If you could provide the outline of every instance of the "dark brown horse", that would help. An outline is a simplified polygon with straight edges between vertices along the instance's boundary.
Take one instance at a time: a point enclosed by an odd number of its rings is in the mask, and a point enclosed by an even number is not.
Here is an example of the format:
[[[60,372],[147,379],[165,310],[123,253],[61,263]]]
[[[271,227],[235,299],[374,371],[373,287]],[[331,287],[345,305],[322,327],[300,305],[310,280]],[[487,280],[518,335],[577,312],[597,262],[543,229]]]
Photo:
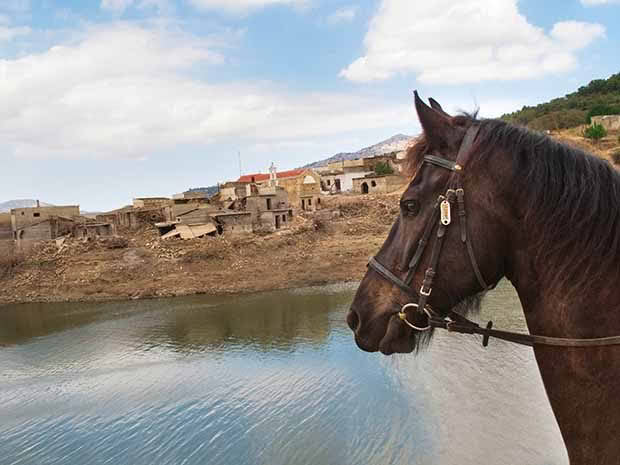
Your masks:
[[[347,319],[360,349],[386,354],[413,352],[429,342],[433,329],[426,330],[432,314],[420,310],[426,307],[443,316],[456,309],[462,314],[473,308],[484,290],[506,276],[518,291],[530,334],[562,338],[600,338],[620,335],[620,177],[609,163],[537,133],[496,120],[479,120],[469,115],[449,116],[431,99],[432,109],[420,100],[416,92],[415,105],[424,133],[407,153],[412,180],[401,198],[401,213],[359,287]],[[620,346],[582,347],[554,347],[534,344],[534,352],[547,393],[573,465],[608,465],[620,463]],[[466,220],[459,226],[445,228],[440,245],[425,233],[429,223],[438,220],[436,204],[449,186],[453,195],[460,187],[459,209],[451,208],[452,221]],[[410,288],[426,301],[419,308],[405,305],[413,301]],[[419,245],[426,240],[431,244],[425,248]]]

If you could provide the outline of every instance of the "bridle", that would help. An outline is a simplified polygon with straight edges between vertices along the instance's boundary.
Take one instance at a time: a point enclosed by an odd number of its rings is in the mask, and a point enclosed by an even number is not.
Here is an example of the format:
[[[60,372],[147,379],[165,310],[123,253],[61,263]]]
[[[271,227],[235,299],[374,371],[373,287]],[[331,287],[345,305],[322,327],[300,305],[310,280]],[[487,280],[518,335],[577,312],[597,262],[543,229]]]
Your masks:
[[[482,291],[486,291],[495,287],[487,284],[479,268],[471,242],[468,237],[465,202],[465,193],[461,179],[466,162],[479,131],[480,125],[472,125],[468,129],[459,148],[455,162],[440,156],[429,154],[423,155],[423,163],[450,170],[452,174],[446,185],[445,194],[439,196],[433,207],[431,215],[418,242],[416,250],[409,264],[406,277],[402,279],[397,276],[374,257],[370,259],[368,266],[385,279],[412,297],[415,301],[403,305],[397,314],[401,321],[415,331],[425,332],[435,328],[445,329],[451,332],[482,335],[484,348],[488,345],[489,338],[493,337],[528,346],[543,345],[577,347],[588,347],[620,344],[620,336],[584,339],[560,338],[526,334],[492,329],[493,324],[490,320],[484,328],[453,310],[439,312],[428,304],[447,230],[453,222],[452,213],[455,203],[460,227],[460,241],[466,248],[470,263]],[[423,281],[419,291],[412,287],[412,282],[432,234],[436,228],[436,232],[429,264],[425,271]],[[426,324],[417,325],[410,322],[406,312],[412,308]]]

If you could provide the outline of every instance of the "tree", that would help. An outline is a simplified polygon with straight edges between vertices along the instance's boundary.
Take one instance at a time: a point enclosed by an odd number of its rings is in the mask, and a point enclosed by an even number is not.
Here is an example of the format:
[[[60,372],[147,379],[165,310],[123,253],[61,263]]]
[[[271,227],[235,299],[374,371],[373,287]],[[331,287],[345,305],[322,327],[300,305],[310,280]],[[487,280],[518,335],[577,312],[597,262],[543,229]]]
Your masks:
[[[607,135],[606,129],[601,125],[596,123],[584,129],[584,137],[585,137],[594,141],[598,141]]]

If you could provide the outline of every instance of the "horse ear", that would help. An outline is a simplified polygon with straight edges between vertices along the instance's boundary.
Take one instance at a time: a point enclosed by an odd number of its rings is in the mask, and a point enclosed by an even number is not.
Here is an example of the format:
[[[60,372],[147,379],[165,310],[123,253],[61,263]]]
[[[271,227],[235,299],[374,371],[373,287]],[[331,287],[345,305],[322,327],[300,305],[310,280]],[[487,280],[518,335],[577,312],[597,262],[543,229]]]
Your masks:
[[[451,116],[446,112],[445,112],[441,106],[436,100],[431,97],[429,97],[429,101],[431,108],[436,109],[434,110],[438,111],[447,116]]]
[[[441,148],[450,147],[454,138],[456,129],[452,123],[452,118],[443,111],[439,111],[430,107],[423,102],[416,91],[414,91],[415,105],[419,120],[424,131],[428,142],[435,148]]]

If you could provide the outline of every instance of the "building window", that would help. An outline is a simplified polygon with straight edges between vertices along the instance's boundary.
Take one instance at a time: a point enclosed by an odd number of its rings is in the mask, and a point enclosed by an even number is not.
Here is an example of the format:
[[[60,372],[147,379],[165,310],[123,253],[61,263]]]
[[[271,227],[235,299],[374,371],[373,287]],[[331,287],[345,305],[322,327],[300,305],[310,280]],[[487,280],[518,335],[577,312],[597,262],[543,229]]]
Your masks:
[[[312,199],[308,199],[308,206],[312,206]]]
[[[34,214],[33,212],[33,217],[40,217],[40,213],[39,212],[35,212]]]
[[[321,200],[319,197],[317,200],[317,204],[320,205],[321,204]]]
[[[373,181],[371,181],[371,185],[372,187],[376,187],[376,183],[373,179]]]
[[[269,198],[266,199],[266,204],[267,210],[271,210],[272,205],[271,203],[271,199]]]
[[[21,215],[23,216],[25,214],[22,210]]]
[[[305,210],[305,201],[303,198],[301,201],[301,206],[302,210]]]
[[[282,215],[282,222],[285,223],[286,223],[286,215]]]
[[[327,181],[327,185],[330,186],[331,184],[331,180],[328,179]]]

